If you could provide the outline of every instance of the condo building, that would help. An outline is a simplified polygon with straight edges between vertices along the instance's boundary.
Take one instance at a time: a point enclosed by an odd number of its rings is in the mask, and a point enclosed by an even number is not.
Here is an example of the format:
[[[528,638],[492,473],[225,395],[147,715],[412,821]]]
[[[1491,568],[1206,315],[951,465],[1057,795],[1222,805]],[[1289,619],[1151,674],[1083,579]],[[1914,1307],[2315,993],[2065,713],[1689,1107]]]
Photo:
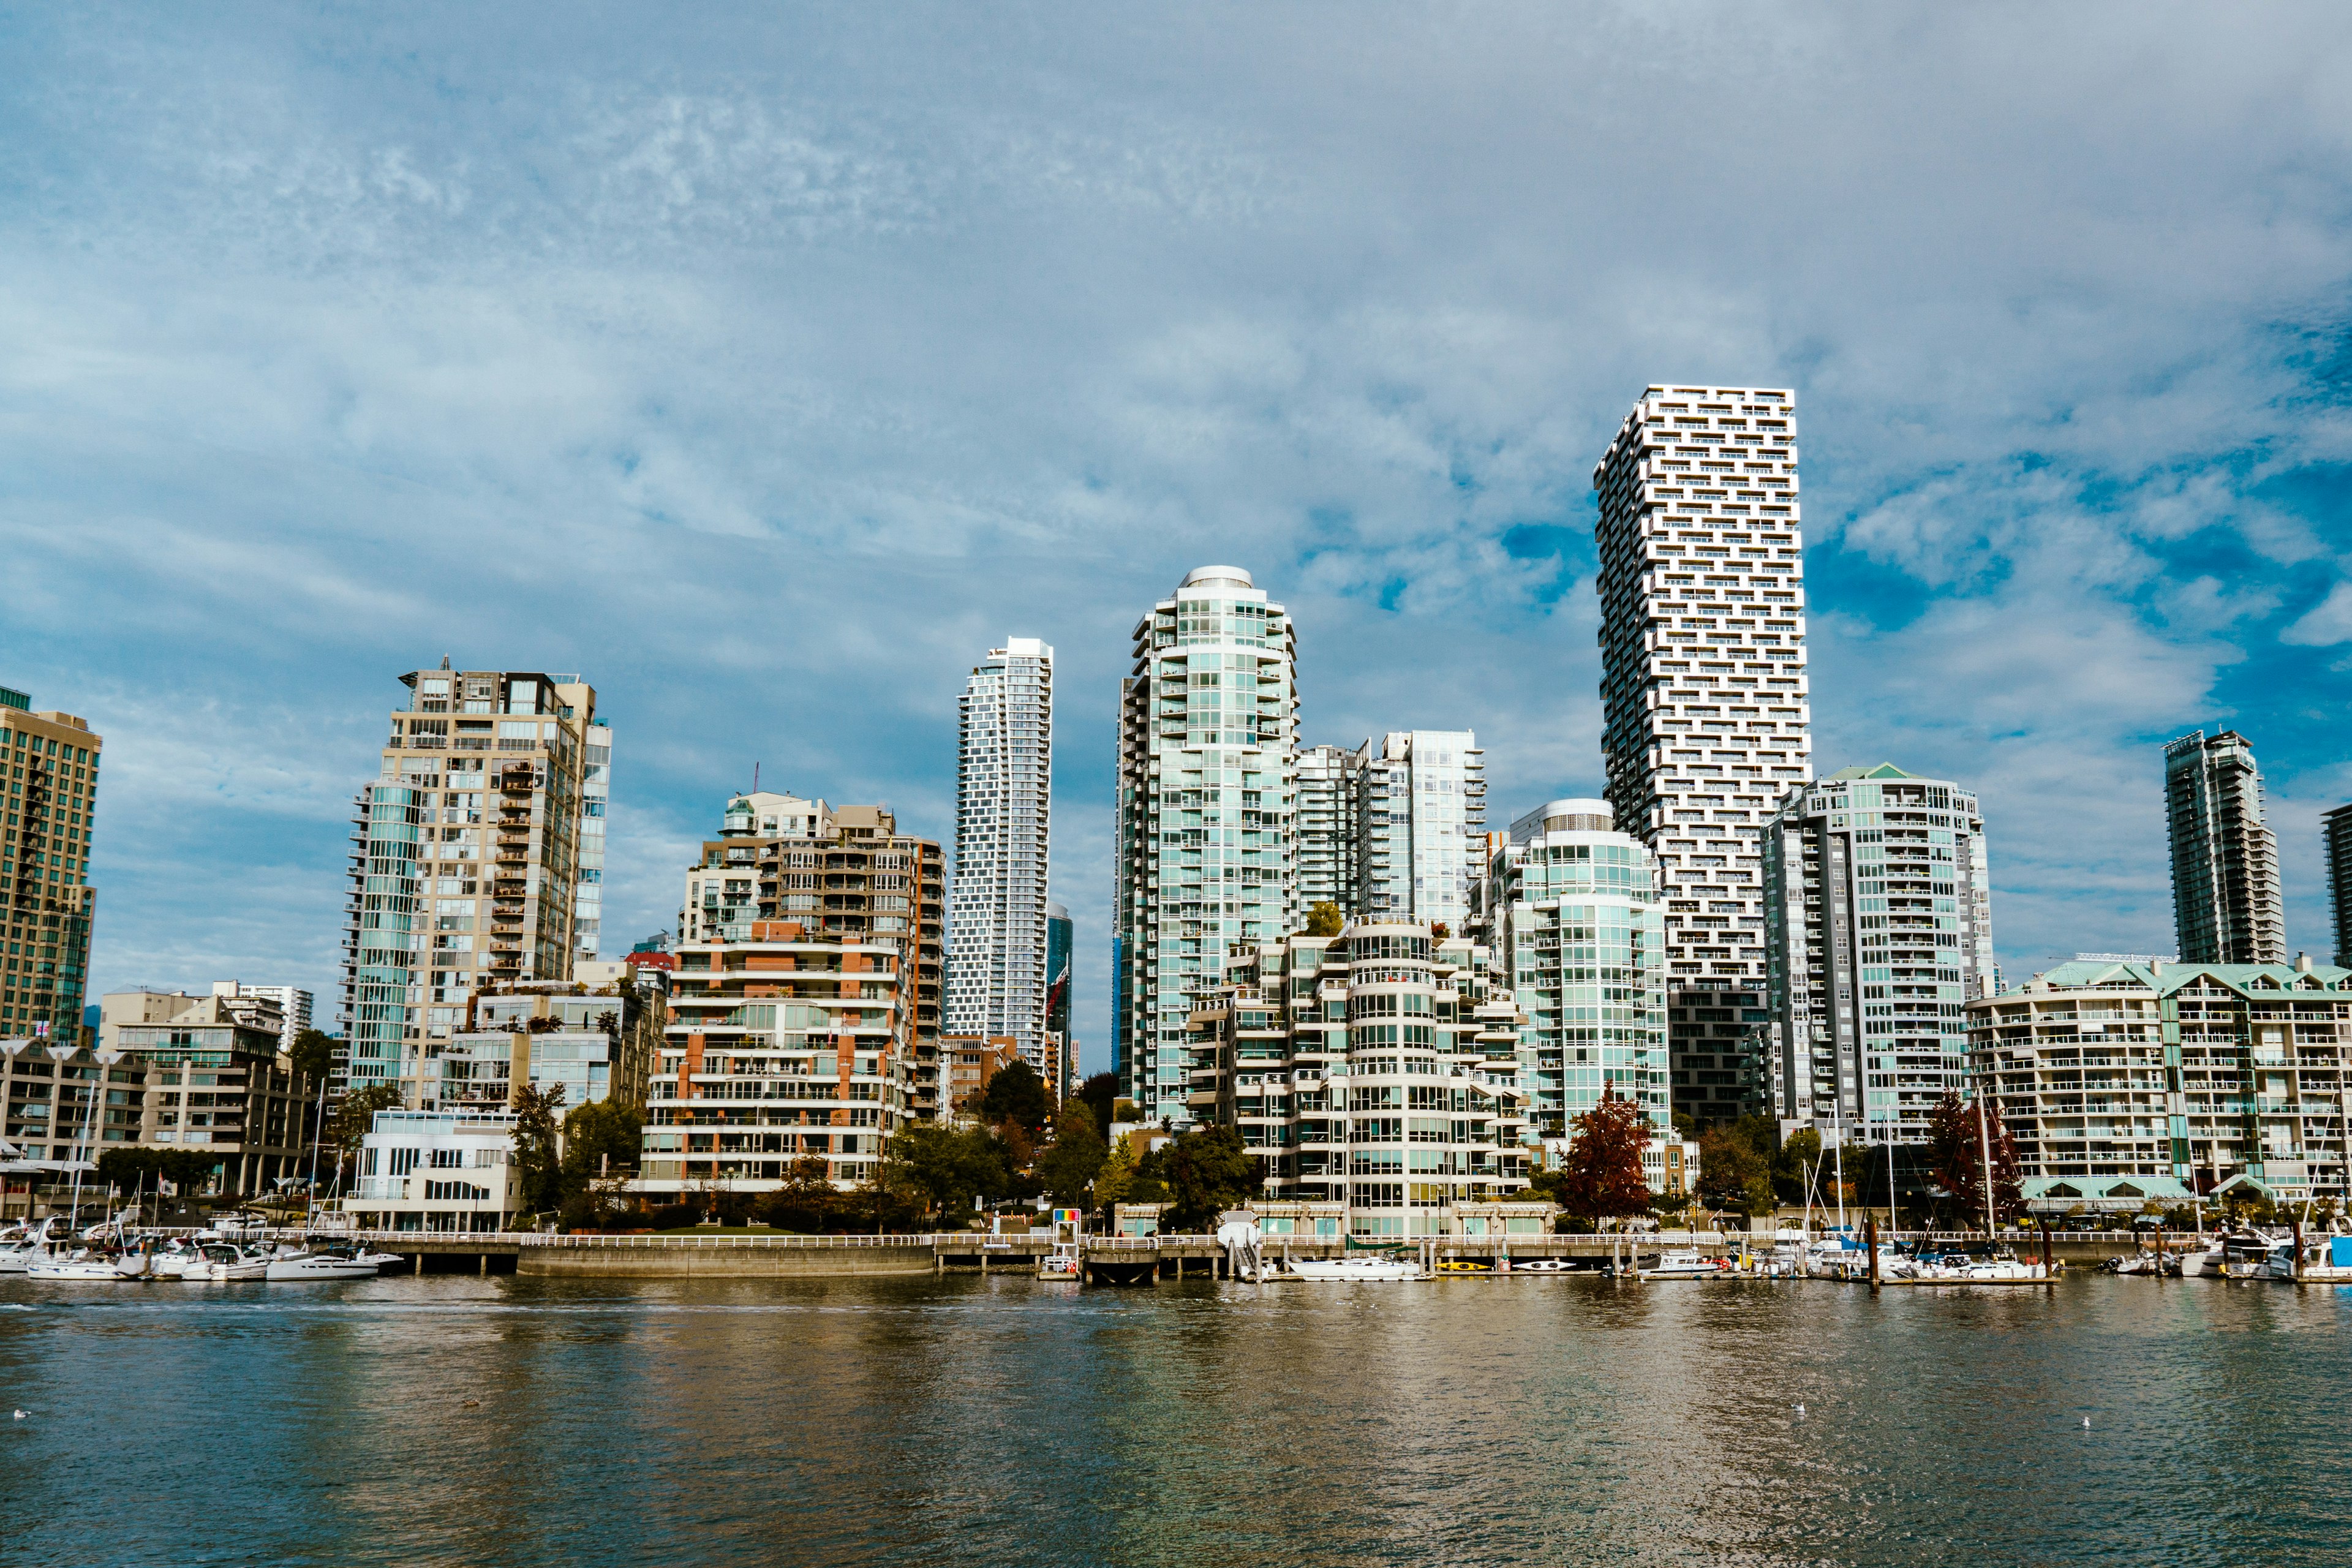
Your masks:
[[[960,700],[957,817],[946,1010],[946,1029],[959,1035],[1012,1037],[1024,1059],[1050,1084],[1055,1076],[1049,1032],[1048,876],[1052,775],[1053,649],[1038,639],[1013,637],[972,670]]]
[[[2352,803],[2327,813],[2323,818],[2324,864],[2331,907],[2335,962],[2341,966],[2352,967]]]
[[[2178,1202],[2243,1189],[2287,1204],[2347,1196],[2347,1112],[2352,1112],[2352,970],[2298,964],[2246,965],[2094,959],[2062,963],[2015,989],[1968,1003],[1971,1079],[1996,1100],[2017,1145],[2028,1206],[2046,1212],[2137,1210],[2147,1201]]]
[[[1072,967],[1075,950],[1075,926],[1066,906],[1053,900],[1047,903],[1047,993],[1046,1034],[1055,1068],[1047,1079],[1057,1106],[1078,1088],[1077,1041],[1071,1027]]]
[[[574,898],[574,961],[596,959],[600,951],[602,880],[604,873],[613,743],[608,721],[598,717],[590,722],[582,773],[577,881]]]
[[[359,1152],[357,1178],[343,1207],[362,1228],[431,1232],[494,1232],[506,1229],[524,1205],[519,1173],[511,1160],[518,1113],[499,1104],[377,1112]]]
[[[390,1081],[402,1085],[406,1105],[416,1107],[437,1072],[427,1065],[426,1041],[446,1040],[462,1025],[474,989],[519,980],[568,980],[573,961],[585,773],[596,695],[577,675],[454,669],[443,667],[404,674],[410,699],[393,711],[378,778],[357,795],[345,919],[341,1021],[347,1046],[338,1052],[337,1090]]]
[[[101,1130],[84,1146],[89,1159],[110,1146],[163,1147],[194,1152],[213,1162],[206,1184],[214,1192],[255,1194],[272,1191],[282,1178],[308,1175],[308,1150],[319,1118],[318,1084],[294,1072],[281,1047],[284,1019],[275,1000],[257,994],[221,994],[201,997],[142,992],[106,996],[101,1001],[101,1027],[110,1041],[98,1055],[123,1058],[108,1066],[108,1082],[131,1086],[109,1091]]]
[[[289,985],[256,985],[236,980],[212,983],[212,994],[229,997],[259,997],[274,1003],[283,1019],[280,1049],[290,1052],[299,1035],[313,1026],[314,996],[311,992]]]
[[[34,711],[26,693],[0,686],[0,1036],[70,1044],[79,1042],[95,900],[89,875],[101,739],[79,717],[54,710]]]
[[[1223,983],[1227,956],[1237,947],[1280,941],[1300,925],[1294,853],[1297,716],[1294,633],[1287,615],[1240,567],[1207,566],[1193,570],[1134,626],[1131,673],[1122,680],[1113,968],[1114,1064],[1122,1093],[1153,1121],[1191,1121],[1186,1050],[1192,1002]]]
[[[1825,1141],[1925,1143],[1929,1112],[1941,1098],[1966,1086],[1969,1002],[1994,989],[1988,848],[1977,800],[1966,787],[1881,766],[1844,769],[1786,799],[1763,836],[1772,1048],[1765,1061],[1767,1101],[1786,1132],[1811,1124]]]
[[[1465,938],[1434,939],[1425,923],[1357,921],[1329,939],[1301,934],[1234,947],[1219,984],[1196,995],[1186,1060],[1189,1121],[1237,1127],[1246,1146],[1265,1160],[1269,1200],[1339,1205],[1350,1235],[1400,1237],[1462,1233],[1527,1186],[1524,1096],[1519,1085],[1520,1018],[1509,994],[1492,984],[1486,952]]]
[[[1606,791],[1616,825],[1653,850],[1664,901],[1673,1107],[1708,1121],[1763,1109],[1767,973],[1760,836],[1782,796],[1811,780],[1805,648],[1804,594],[1793,403],[1786,389],[1654,385],[1646,388],[1596,467]]]
[[[1376,749],[1370,740],[1356,752],[1360,795],[1357,823],[1360,906],[1342,908],[1367,920],[1444,924],[1455,932],[1465,928],[1473,911],[1476,884],[1486,872],[1480,858],[1485,841],[1483,753],[1472,731],[1415,731],[1385,734]]]
[[[786,908],[803,915],[822,909],[820,873],[810,868],[777,868],[762,875],[771,849],[800,848],[835,837],[834,816],[826,803],[782,793],[752,791],[730,797],[722,816],[719,859],[711,859],[709,842],[688,878],[677,927],[680,944],[709,940],[748,940],[751,921]]]
[[[2275,837],[2266,825],[2261,773],[2246,738],[2228,730],[2209,738],[2200,730],[2167,744],[2165,773],[2177,940],[2183,963],[2250,964],[2280,963],[2285,957],[2283,901]]]
[[[1491,910],[1496,966],[1523,1017],[1518,1048],[1519,1078],[1530,1131],[1554,1163],[1568,1148],[1575,1117],[1591,1110],[1607,1090],[1638,1103],[1659,1135],[1672,1132],[1668,1075],[1664,910],[1651,853],[1637,838],[1615,831],[1606,801],[1563,798],[1548,803],[1515,821],[1491,866],[1485,906]]]
[[[446,1042],[432,1043],[439,1066],[438,1085],[428,1085],[423,1110],[457,1105],[518,1104],[521,1089],[560,1090],[564,1110],[604,1100],[643,1106],[667,1021],[667,970],[622,964],[617,981],[592,985],[585,981],[520,983],[476,995],[470,1023]]]
[[[1344,914],[1361,914],[1364,906],[1360,878],[1362,853],[1360,828],[1360,797],[1362,781],[1361,753],[1341,746],[1322,744],[1300,749],[1297,758],[1295,830],[1297,905],[1303,915],[1319,903],[1330,903]]]

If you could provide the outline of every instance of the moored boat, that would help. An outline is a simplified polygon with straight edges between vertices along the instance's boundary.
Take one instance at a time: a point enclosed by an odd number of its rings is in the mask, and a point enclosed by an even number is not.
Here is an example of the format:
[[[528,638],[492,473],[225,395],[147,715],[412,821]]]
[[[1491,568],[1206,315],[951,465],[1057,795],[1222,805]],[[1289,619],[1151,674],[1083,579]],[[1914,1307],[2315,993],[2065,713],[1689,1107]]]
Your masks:
[[[1320,1281],[1393,1282],[1419,1280],[1428,1278],[1417,1264],[1400,1256],[1355,1256],[1331,1259],[1291,1259],[1280,1278]]]

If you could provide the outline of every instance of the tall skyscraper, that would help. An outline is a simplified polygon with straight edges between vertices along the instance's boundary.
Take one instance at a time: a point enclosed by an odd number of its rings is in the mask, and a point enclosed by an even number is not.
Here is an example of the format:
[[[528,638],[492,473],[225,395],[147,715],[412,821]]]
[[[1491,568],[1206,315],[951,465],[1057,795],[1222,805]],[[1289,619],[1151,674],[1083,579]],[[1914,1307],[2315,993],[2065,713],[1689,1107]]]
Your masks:
[[[2323,818],[2326,876],[2329,889],[2334,935],[2334,961],[2338,967],[2352,968],[2352,803],[2327,813]]]
[[[62,1047],[79,1040],[95,899],[88,879],[101,742],[80,718],[58,711],[33,711],[27,694],[0,686],[0,801],[5,807],[0,844],[0,918],[6,951],[0,960],[0,1036],[22,1038],[43,1035]]]
[[[2285,961],[2283,903],[2275,837],[2265,824],[2261,775],[2249,742],[2232,731],[2209,737],[2197,730],[2166,746],[2166,789],[2177,938],[2181,962],[2210,963],[2278,963]]]
[[[414,1107],[429,1068],[430,1045],[463,1026],[468,996],[479,984],[571,978],[586,758],[596,695],[577,675],[451,669],[443,667],[404,674],[410,700],[393,710],[379,777],[357,795],[346,909],[341,1019],[347,1043],[338,1060],[337,1090],[397,1081]]]
[[[1293,836],[1297,781],[1295,637],[1286,615],[1239,567],[1206,566],[1190,572],[1173,595],[1160,602],[1134,626],[1132,673],[1122,680],[1114,946],[1114,1062],[1122,1091],[1150,1116],[1188,1124],[1186,1026],[1193,998],[1219,984],[1233,944],[1280,941],[1298,924]]]
[[[1066,908],[1055,900],[1047,903],[1047,987],[1046,1028],[1056,1070],[1048,1077],[1058,1104],[1077,1088],[1077,1043],[1071,1029],[1072,963],[1075,948],[1074,923]]]
[[[1389,732],[1376,749],[1369,740],[1359,752],[1359,884],[1363,919],[1445,924],[1451,932],[1464,931],[1474,908],[1475,884],[1484,875],[1484,756],[1471,731]]]
[[[1968,1047],[1967,1003],[1987,994],[1993,982],[1988,850],[1978,802],[1967,788],[1884,765],[1842,770],[1784,801],[1764,836],[1767,933],[1774,1050],[1764,1064],[1770,1111],[1784,1124],[1811,1123],[1826,1141],[1840,1134],[1871,1142],[1924,1143],[1928,1113],[1943,1094],[1964,1087]]]
[[[1638,1102],[1660,1134],[1671,1131],[1666,1030],[1664,927],[1652,854],[1638,839],[1614,831],[1606,802],[1566,798],[1548,803],[1517,820],[1492,864],[1484,907],[1491,910],[1497,968],[1509,984],[1521,1015],[1520,1078],[1531,1129],[1558,1153],[1565,1152],[1573,1118],[1591,1110],[1605,1089]]]
[[[1295,823],[1297,900],[1303,915],[1323,901],[1335,905],[1343,914],[1360,914],[1363,906],[1359,875],[1361,848],[1359,813],[1363,755],[1341,746],[1324,744],[1299,749],[1297,759]]]
[[[613,743],[611,728],[602,718],[593,720],[587,731],[585,762],[583,767],[578,879],[575,896],[573,941],[575,958],[594,961],[600,952],[602,882],[604,869]]]
[[[950,915],[946,1033],[1013,1038],[1022,1058],[1050,1082],[1054,1070],[1047,1038],[1047,899],[1052,773],[1053,649],[1038,639],[1013,637],[971,670],[960,702],[957,832]]]
[[[1651,385],[1628,416],[1597,468],[1606,791],[1617,825],[1654,850],[1666,902],[1667,988],[1675,1110],[1716,1121],[1762,1106],[1766,973],[1759,833],[1780,798],[1811,779],[1801,528],[1792,396],[1787,390]]]

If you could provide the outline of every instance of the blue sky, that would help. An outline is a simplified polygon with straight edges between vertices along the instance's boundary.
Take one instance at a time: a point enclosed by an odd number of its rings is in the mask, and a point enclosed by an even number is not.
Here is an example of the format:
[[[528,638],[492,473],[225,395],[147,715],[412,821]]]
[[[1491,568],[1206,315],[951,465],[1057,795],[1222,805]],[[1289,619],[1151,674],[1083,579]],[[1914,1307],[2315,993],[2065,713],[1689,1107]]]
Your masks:
[[[11,10],[0,31],[0,677],[105,734],[96,987],[286,980],[332,992],[347,801],[371,772],[398,672],[431,661],[584,672],[619,736],[606,929],[621,939],[670,925],[689,847],[749,775],[839,802],[886,800],[918,831],[950,828],[954,698],[968,665],[1007,634],[1046,637],[1061,658],[1055,889],[1079,919],[1079,1029],[1104,1063],[1115,694],[1133,617],[1198,563],[1243,563],[1297,616],[1307,738],[1352,742],[1387,728],[1475,726],[1486,744],[1494,816],[1600,784],[1589,471],[1633,396],[1654,379],[1793,384],[1800,397],[1818,767],[1888,761],[1975,784],[1992,835],[1995,939],[2012,975],[2074,949],[2170,951],[2158,744],[2194,725],[2246,731],[2269,773],[2294,946],[2326,951],[2316,816],[2352,794],[2352,15],[2340,7],[1481,6],[263,9]]]

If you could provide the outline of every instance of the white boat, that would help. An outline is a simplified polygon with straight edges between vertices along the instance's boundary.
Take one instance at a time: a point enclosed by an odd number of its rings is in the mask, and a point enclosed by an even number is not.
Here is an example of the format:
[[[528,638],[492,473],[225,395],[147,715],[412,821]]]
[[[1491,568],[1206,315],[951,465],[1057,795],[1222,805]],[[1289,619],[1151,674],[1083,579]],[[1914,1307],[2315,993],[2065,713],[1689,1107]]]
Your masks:
[[[126,1279],[111,1256],[84,1248],[79,1248],[67,1257],[49,1257],[33,1264],[26,1271],[28,1279],[39,1280],[100,1281],[121,1282]]]
[[[2231,1279],[2293,1281],[2297,1276],[2294,1242],[2289,1241],[2273,1241],[2260,1255],[2243,1255],[2233,1252],[2226,1265],[2226,1276]]]
[[[1055,1242],[1050,1252],[1038,1262],[1037,1275],[1040,1279],[1065,1280],[1079,1280],[1084,1274],[1078,1242]]]
[[[2029,1263],[2009,1255],[1981,1256],[1954,1253],[1922,1257],[1908,1260],[1908,1267],[1890,1279],[1882,1268],[1882,1283],[1925,1286],[2046,1282],[2051,1277],[2040,1262]]]
[[[1352,1256],[1335,1259],[1291,1259],[1282,1278],[1322,1281],[1396,1282],[1427,1279],[1418,1263],[1397,1257]]]
[[[1695,1252],[1664,1253],[1654,1265],[1636,1268],[1637,1277],[1643,1279],[1711,1279],[1731,1276],[1728,1260],[1705,1258]]]
[[[274,1282],[375,1278],[379,1269],[375,1263],[332,1251],[309,1252],[281,1253],[268,1259],[264,1278]]]
[[[240,1248],[225,1241],[206,1244],[202,1249],[204,1263],[201,1275],[194,1265],[184,1271],[183,1278],[191,1281],[234,1282],[267,1279],[270,1258],[266,1255]]]
[[[5,1243],[0,1243],[0,1275],[26,1273],[32,1266],[51,1257],[52,1234],[58,1222],[52,1218],[44,1221],[37,1227],[20,1226],[12,1227],[13,1235]]]

